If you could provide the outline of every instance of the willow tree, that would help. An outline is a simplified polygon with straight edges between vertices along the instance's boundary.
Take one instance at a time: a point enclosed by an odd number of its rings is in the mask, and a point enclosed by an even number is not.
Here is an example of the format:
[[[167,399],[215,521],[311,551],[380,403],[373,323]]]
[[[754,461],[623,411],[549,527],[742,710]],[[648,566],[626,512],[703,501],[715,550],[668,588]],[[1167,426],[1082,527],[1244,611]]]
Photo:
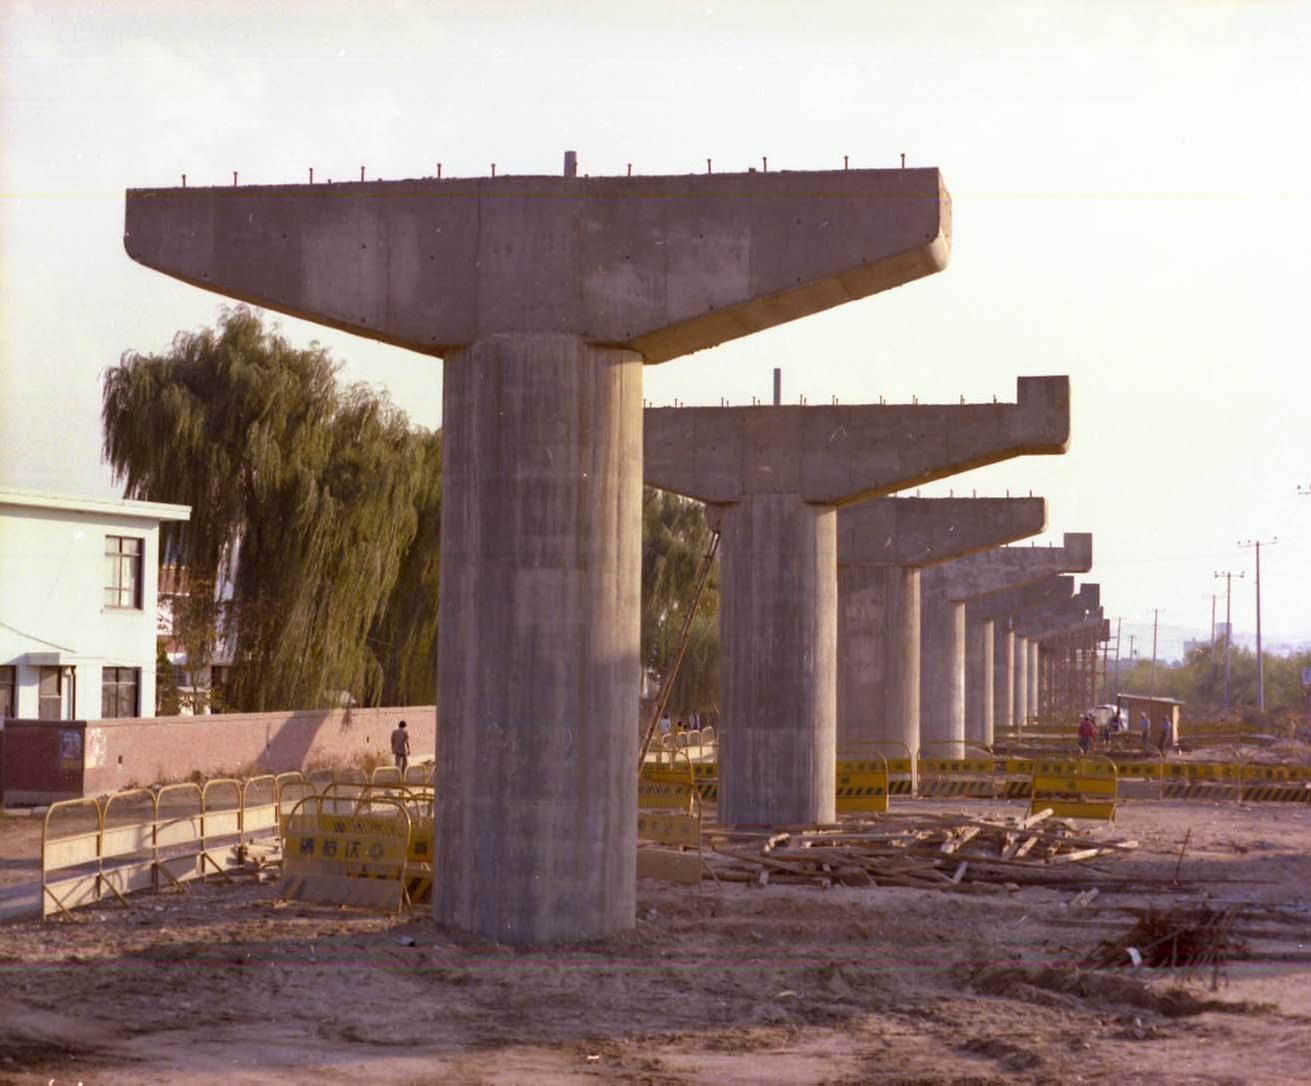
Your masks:
[[[711,535],[702,503],[648,487],[643,494],[642,525],[642,597],[641,658],[644,666],[662,677],[671,666],[704,557],[710,547]],[[693,618],[689,632],[688,647],[671,694],[669,711],[679,715],[714,709],[718,702],[718,570],[713,570]]]
[[[164,526],[161,559],[185,567],[190,590],[178,608],[184,646],[194,667],[211,661],[220,635],[230,645],[234,669],[224,691],[230,708],[248,710],[325,707],[349,700],[377,705],[384,695],[390,662],[376,631],[388,629],[386,609],[419,527],[421,508],[431,508],[439,482],[431,474],[433,437],[410,428],[404,414],[362,385],[338,390],[338,365],[320,345],[296,349],[245,306],[222,310],[217,328],[178,334],[163,355],[125,354],[103,381],[104,454],[129,497],[190,505],[191,520]],[[426,601],[435,629],[436,593]]]

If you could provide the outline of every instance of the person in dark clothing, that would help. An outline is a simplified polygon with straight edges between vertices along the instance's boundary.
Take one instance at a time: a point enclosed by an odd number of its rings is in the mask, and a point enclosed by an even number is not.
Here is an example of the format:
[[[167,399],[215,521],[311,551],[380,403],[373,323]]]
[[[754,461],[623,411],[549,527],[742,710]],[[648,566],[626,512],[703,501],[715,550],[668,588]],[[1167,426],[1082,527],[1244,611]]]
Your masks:
[[[403,777],[406,770],[410,753],[410,744],[406,721],[401,720],[396,728],[391,734],[390,741],[391,749],[395,759],[395,763]]]

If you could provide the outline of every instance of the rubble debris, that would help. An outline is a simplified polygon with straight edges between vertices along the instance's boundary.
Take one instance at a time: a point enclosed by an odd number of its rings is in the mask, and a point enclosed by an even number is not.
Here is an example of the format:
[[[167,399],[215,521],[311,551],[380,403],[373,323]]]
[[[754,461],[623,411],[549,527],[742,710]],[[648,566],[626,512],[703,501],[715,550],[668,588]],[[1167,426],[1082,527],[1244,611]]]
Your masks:
[[[1219,909],[1209,907],[1162,909],[1151,907],[1134,911],[1138,918],[1134,927],[1121,937],[1101,943],[1081,965],[1088,968],[1122,967],[1127,965],[1179,969],[1189,972],[1211,968],[1213,988],[1218,982],[1221,968],[1225,961],[1246,952],[1246,945],[1233,935],[1233,928],[1242,912],[1242,906],[1237,905]]]

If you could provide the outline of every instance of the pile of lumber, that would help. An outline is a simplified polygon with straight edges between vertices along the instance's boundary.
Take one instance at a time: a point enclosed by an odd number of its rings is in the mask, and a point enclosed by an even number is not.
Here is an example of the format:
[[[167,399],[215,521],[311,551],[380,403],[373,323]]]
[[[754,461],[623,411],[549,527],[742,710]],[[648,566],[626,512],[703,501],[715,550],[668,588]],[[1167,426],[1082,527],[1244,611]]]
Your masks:
[[[1083,891],[1089,901],[1112,876],[1086,866],[1086,861],[1136,849],[1137,841],[1109,839],[1104,828],[1080,832],[1045,810],[1026,817],[980,817],[965,815],[888,815],[867,823],[845,823],[839,826],[783,828],[763,833],[714,827],[707,831],[706,877],[725,882],[745,882],[761,886],[782,883],[808,884],[828,889],[831,885],[912,887],[966,893],[993,893],[1026,885],[1048,885]]]

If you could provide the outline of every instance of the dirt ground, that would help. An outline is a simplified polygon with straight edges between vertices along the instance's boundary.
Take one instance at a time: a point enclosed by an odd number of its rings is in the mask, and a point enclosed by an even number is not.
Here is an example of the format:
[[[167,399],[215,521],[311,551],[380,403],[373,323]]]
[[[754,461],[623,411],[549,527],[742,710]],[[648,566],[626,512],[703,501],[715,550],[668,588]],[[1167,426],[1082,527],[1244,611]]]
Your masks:
[[[637,929],[618,938],[580,946],[516,950],[459,938],[422,916],[387,918],[278,902],[268,884],[211,885],[134,899],[131,906],[82,911],[73,922],[25,921],[0,927],[0,1084],[168,1084],[645,1083],[987,1084],[1146,1083],[1311,1083],[1311,804],[1245,805],[1175,801],[1125,803],[1113,834],[1142,842],[1137,852],[1090,862],[1097,869],[1157,881],[1149,890],[1103,891],[1088,907],[1072,907],[1072,892],[1033,887],[986,897],[917,889],[726,885],[697,890],[642,880]],[[1245,902],[1237,932],[1248,946],[1212,990],[1210,974],[1185,980],[1160,970],[1077,968],[1092,947],[1131,928],[1126,906]],[[31,869],[40,820],[0,819],[0,878]],[[951,801],[915,803],[915,810],[1014,813],[1018,804]]]

